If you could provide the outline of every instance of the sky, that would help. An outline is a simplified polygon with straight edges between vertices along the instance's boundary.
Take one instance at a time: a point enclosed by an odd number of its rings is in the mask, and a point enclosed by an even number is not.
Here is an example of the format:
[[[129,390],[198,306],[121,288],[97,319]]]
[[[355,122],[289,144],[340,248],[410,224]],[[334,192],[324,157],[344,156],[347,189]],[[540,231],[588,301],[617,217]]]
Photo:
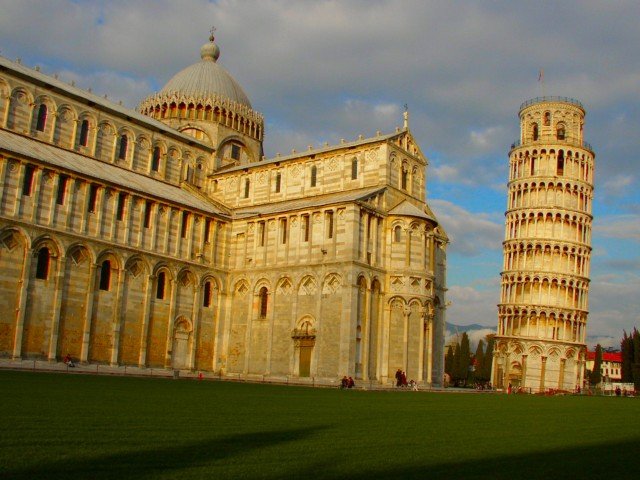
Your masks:
[[[0,0],[0,54],[53,75],[134,108],[144,97],[160,89],[178,71],[196,61],[213,25],[221,54],[219,61],[243,87],[255,109],[265,115],[265,152],[268,157],[323,144],[393,132],[401,123],[405,103],[408,107],[411,131],[428,159],[427,200],[452,240],[448,248],[448,321],[460,325],[478,323],[495,329],[499,299],[509,147],[519,136],[518,110],[521,102],[544,94],[577,98],[586,108],[585,140],[593,146],[596,155],[594,215],[588,331],[591,343],[618,344],[623,331],[640,325],[640,48],[640,1],[423,1],[179,0],[96,1],[66,0]],[[537,80],[543,68],[544,82]]]

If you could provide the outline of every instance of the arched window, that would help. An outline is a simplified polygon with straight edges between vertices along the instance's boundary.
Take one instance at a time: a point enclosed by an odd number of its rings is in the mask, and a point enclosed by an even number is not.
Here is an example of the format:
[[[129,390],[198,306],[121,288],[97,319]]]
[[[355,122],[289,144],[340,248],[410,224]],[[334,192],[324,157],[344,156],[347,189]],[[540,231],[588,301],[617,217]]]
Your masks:
[[[159,171],[160,155],[161,154],[160,149],[157,145],[153,150],[152,161],[151,166],[151,170],[157,172]]]
[[[531,176],[535,175],[535,157],[531,157],[531,165],[530,174]]]
[[[36,278],[39,279],[46,280],[48,279],[50,263],[50,253],[48,247],[42,247],[38,252],[36,270]]]
[[[241,149],[240,145],[236,144],[232,144],[231,147],[231,158],[236,161],[240,160]]]
[[[396,226],[394,229],[394,233],[393,238],[394,242],[401,242],[402,240],[402,229],[400,226]]]
[[[551,122],[551,114],[548,110],[544,113],[544,117],[543,122],[544,126],[549,126]]]
[[[34,176],[35,174],[35,167],[31,165],[25,165],[25,172],[23,180],[22,191],[22,195],[26,196],[30,196],[32,192]]]
[[[275,183],[275,193],[279,193],[281,189],[281,174],[279,171],[277,174],[276,172]]]
[[[87,119],[83,120],[81,124],[79,140],[78,144],[81,146],[85,147],[88,145],[88,141],[89,123]]]
[[[260,318],[266,318],[267,314],[268,302],[268,291],[266,287],[262,287],[259,291],[259,314]]]
[[[408,170],[403,166],[401,173],[401,187],[403,190],[407,190],[408,176]]]
[[[557,174],[558,176],[562,176],[564,172],[564,153],[561,149],[558,154],[557,161]]]
[[[538,127],[537,123],[534,123],[532,126],[532,137],[534,141],[538,140],[538,135],[539,137],[538,131]]]
[[[44,104],[40,104],[38,111],[36,126],[36,130],[39,131],[44,132],[46,126],[47,116],[48,110],[46,105]]]
[[[181,233],[181,238],[186,238],[187,236],[189,221],[189,213],[185,211],[184,210],[182,214]]]
[[[246,178],[245,180],[244,191],[244,198],[249,198],[250,188],[250,179]]]
[[[102,262],[100,274],[100,279],[99,290],[110,291],[111,273],[111,263],[108,259]]]
[[[165,298],[166,280],[166,273],[164,272],[160,272],[157,277],[157,279],[156,298],[161,300]]]
[[[211,302],[212,290],[211,283],[212,282],[208,281],[204,283],[203,300],[203,307],[209,307],[211,306]]]
[[[317,182],[317,166],[313,165],[311,168],[311,174],[310,185],[311,187],[315,187]]]
[[[120,138],[119,145],[118,159],[120,160],[124,160],[126,159],[128,144],[128,138],[126,134],[122,134]]]
[[[560,122],[557,126],[557,139],[562,140],[566,139],[565,138],[565,125],[561,123]]]
[[[331,239],[332,237],[333,239],[334,231],[334,216],[333,211],[327,211],[326,214],[326,226],[327,238]]]
[[[357,179],[358,175],[358,161],[355,157],[353,160],[352,158],[351,169],[351,179]]]

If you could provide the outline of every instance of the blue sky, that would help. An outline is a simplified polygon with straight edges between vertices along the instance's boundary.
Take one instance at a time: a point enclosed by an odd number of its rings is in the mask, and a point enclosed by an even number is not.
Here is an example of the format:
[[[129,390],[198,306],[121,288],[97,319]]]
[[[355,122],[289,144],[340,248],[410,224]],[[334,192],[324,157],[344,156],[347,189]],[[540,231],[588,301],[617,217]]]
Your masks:
[[[203,0],[75,1],[64,0],[22,1],[0,0],[0,54],[69,80],[131,107],[159,88],[174,74],[196,60],[213,24],[221,51],[220,63],[241,83],[256,109],[266,116],[265,148],[267,155],[364,136],[393,131],[402,121],[403,104],[409,104],[411,129],[430,162],[427,177],[428,200],[452,239],[449,251],[449,322],[496,326],[509,147],[518,136],[518,108],[523,101],[541,94],[569,96],[580,100],[587,109],[585,136],[596,152],[596,180],[590,302],[589,335],[621,337],[622,331],[640,325],[640,134],[640,31],[637,27],[640,5],[637,1],[486,2],[442,1],[293,1],[277,0],[208,2]],[[537,81],[540,68],[544,69],[544,85]]]

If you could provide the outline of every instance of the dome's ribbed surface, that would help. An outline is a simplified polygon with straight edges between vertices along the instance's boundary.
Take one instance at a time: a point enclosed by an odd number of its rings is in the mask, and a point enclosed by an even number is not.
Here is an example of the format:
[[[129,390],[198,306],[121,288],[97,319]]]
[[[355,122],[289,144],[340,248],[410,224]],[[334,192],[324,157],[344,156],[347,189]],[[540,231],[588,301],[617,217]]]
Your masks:
[[[219,48],[211,42],[202,46],[201,53],[202,60],[182,70],[172,77],[159,93],[164,94],[170,94],[177,93],[182,95],[205,99],[215,94],[251,108],[251,104],[246,94],[234,78],[222,67],[216,63],[219,53]]]

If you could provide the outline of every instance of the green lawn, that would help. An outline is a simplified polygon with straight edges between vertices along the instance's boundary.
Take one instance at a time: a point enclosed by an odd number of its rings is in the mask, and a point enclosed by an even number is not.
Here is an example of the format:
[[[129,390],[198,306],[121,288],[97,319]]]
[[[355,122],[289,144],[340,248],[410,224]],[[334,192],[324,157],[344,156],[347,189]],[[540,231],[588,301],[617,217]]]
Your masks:
[[[504,395],[400,392],[371,392],[218,382],[0,371],[1,402],[0,427],[0,479],[130,479],[331,478],[634,478],[640,461],[640,399],[625,398],[508,396]]]

